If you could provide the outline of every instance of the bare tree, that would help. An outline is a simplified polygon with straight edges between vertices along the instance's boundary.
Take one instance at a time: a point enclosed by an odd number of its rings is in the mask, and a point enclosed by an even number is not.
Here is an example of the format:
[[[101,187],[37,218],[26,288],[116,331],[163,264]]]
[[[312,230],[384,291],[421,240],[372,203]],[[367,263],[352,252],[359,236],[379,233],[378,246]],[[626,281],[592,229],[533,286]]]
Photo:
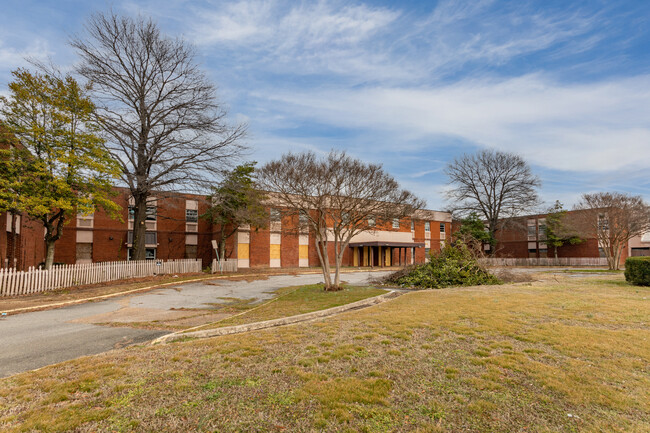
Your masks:
[[[448,164],[445,171],[448,177],[451,188],[446,193],[452,211],[461,216],[465,216],[475,213],[485,220],[492,238],[496,238],[496,232],[502,229],[507,220],[527,211],[538,204],[537,188],[541,185],[539,178],[533,175],[529,166],[524,159],[515,154],[491,150],[483,150],[471,155],[465,154]]]
[[[415,210],[424,206],[424,202],[410,192],[400,188],[396,180],[376,164],[367,164],[342,152],[331,151],[326,157],[320,158],[312,152],[284,155],[281,159],[267,163],[258,171],[258,180],[261,187],[269,192],[270,201],[289,212],[300,213],[302,222],[315,236],[317,252],[323,272],[326,290],[340,290],[340,269],[345,250],[353,237],[362,232],[376,230],[374,224],[369,224],[369,218],[378,221],[387,221],[412,215]],[[332,280],[328,245],[333,242],[335,270],[334,279]]]
[[[181,39],[172,39],[162,34],[154,22],[140,18],[123,17],[111,13],[93,15],[87,23],[85,37],[76,37],[70,42],[82,58],[77,72],[91,82],[99,116],[109,149],[121,166],[123,180],[128,186],[135,203],[134,216],[133,259],[145,259],[144,241],[147,198],[151,196],[152,191],[180,187],[186,190],[206,191],[205,185],[219,175],[224,163],[240,153],[242,147],[239,143],[245,132],[245,125],[230,126],[226,121],[226,111],[217,100],[215,88],[196,64],[194,49]]]
[[[583,194],[581,200],[574,208],[581,212],[574,212],[573,218],[576,225],[582,232],[582,237],[591,237],[595,236],[607,259],[609,268],[615,270],[619,269],[622,252],[631,238],[642,235],[650,230],[650,208],[641,196],[637,196],[621,193],[600,192],[591,194]]]

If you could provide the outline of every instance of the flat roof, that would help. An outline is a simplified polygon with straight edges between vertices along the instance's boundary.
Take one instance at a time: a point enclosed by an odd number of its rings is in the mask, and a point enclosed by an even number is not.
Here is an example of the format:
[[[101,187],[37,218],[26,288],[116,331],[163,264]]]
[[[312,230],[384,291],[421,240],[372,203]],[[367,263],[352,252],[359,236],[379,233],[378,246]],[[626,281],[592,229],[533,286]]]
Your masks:
[[[424,247],[426,243],[422,242],[402,242],[380,241],[371,241],[369,242],[357,242],[347,244],[351,247],[376,246],[403,247]]]

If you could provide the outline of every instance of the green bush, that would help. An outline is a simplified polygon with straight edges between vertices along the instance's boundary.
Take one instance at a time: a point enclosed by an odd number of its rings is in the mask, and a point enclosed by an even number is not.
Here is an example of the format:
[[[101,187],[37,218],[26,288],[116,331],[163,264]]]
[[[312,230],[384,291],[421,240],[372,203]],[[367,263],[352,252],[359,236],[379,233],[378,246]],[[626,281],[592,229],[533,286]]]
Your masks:
[[[630,282],[631,284],[643,286],[650,286],[650,257],[630,257],[626,259],[625,266],[625,271],[624,273],[626,281]]]
[[[453,286],[469,286],[478,285],[501,284],[500,280],[481,266],[472,253],[463,243],[452,246],[447,246],[437,255],[431,257],[429,262],[422,265],[412,266],[394,273],[387,277],[386,282],[404,287],[430,288],[434,289]]]

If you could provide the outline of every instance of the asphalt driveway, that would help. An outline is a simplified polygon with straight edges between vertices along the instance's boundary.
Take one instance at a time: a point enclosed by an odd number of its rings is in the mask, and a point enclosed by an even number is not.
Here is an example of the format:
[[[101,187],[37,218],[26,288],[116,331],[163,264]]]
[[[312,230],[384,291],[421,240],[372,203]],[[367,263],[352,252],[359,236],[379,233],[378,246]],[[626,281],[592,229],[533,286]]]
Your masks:
[[[172,318],[182,313],[183,309],[211,309],[211,304],[228,302],[228,298],[253,299],[257,302],[274,297],[272,291],[283,287],[319,283],[323,280],[320,274],[270,276],[267,280],[247,281],[206,280],[158,289],[141,294],[114,298],[105,301],[82,304],[51,310],[20,314],[0,319],[0,378],[86,355],[90,355],[152,340],[169,332],[154,330],[139,329],[118,326],[123,323]],[[356,272],[343,274],[342,279],[351,284],[362,284],[385,273]]]

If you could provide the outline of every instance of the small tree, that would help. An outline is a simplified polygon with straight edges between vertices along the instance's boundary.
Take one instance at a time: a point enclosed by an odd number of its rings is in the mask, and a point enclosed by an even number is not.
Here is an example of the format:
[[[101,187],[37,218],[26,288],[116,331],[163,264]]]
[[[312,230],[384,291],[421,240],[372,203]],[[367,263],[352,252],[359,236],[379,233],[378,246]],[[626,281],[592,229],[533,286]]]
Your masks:
[[[492,238],[496,238],[495,234],[511,219],[533,207],[538,203],[537,189],[540,185],[540,179],[533,175],[529,166],[524,159],[515,154],[490,150],[483,150],[471,155],[466,154],[449,163],[445,170],[451,187],[446,194],[448,200],[452,203],[450,207],[453,212],[461,216],[474,212],[485,220]]]
[[[72,213],[91,214],[99,207],[116,214],[120,207],[110,199],[112,192],[111,180],[119,173],[113,160],[103,147],[103,142],[96,134],[98,128],[93,116],[94,106],[85,94],[87,89],[83,88],[70,76],[63,77],[34,73],[21,69],[13,72],[15,81],[9,84],[10,96],[0,98],[2,120],[6,129],[19,140],[25,150],[14,149],[10,157],[14,173],[21,172],[20,177],[0,198],[5,204],[0,207],[10,207],[42,222],[45,229],[46,257],[45,266],[49,270],[53,264],[55,242],[61,237],[64,225]]]
[[[576,245],[585,241],[580,237],[576,229],[572,223],[570,217],[560,201],[556,201],[554,205],[547,211],[546,220],[546,243],[554,248],[554,255],[557,260],[558,256],[558,248],[566,244]]]
[[[456,239],[466,245],[477,255],[483,254],[485,244],[489,244],[490,246],[494,246],[496,242],[491,233],[486,230],[485,224],[475,212],[471,212],[466,218],[460,220],[461,225],[458,231],[453,235]]]
[[[284,155],[281,159],[267,163],[259,170],[259,182],[261,187],[268,191],[273,201],[288,212],[299,213],[304,225],[315,235],[317,251],[323,273],[326,290],[340,290],[340,270],[344,252],[352,238],[359,233],[376,230],[375,226],[369,223],[370,218],[383,222],[412,215],[415,210],[424,206],[424,202],[408,191],[401,189],[396,180],[376,164],[368,164],[350,157],[344,152],[332,151],[321,159],[312,152]],[[332,280],[328,246],[333,243],[335,274]]]
[[[215,187],[213,193],[207,197],[211,204],[207,211],[202,217],[219,226],[218,230],[219,259],[226,259],[226,240],[235,234],[241,225],[249,225],[255,228],[265,227],[268,221],[268,214],[263,204],[264,195],[256,187],[254,173],[254,162],[238,166],[226,175],[222,181]]]
[[[595,236],[607,259],[609,268],[613,270],[618,270],[620,266],[620,260],[623,250],[631,238],[642,235],[650,230],[650,208],[641,196],[637,196],[621,193],[600,192],[591,194],[584,194],[575,209],[580,211],[576,220],[584,237]]]

